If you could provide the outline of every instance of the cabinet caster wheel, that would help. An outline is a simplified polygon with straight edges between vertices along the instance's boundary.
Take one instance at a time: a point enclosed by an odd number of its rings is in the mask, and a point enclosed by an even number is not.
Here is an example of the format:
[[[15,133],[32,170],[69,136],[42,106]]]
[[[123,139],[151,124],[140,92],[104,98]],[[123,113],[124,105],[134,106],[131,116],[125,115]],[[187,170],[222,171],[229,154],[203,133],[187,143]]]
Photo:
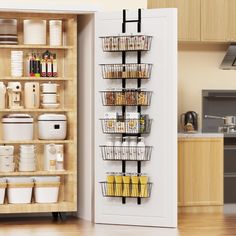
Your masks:
[[[66,213],[56,212],[52,212],[52,216],[54,221],[59,221],[57,220],[65,221],[66,219]]]
[[[57,212],[52,212],[52,216],[54,221],[57,221],[58,219],[59,213]]]

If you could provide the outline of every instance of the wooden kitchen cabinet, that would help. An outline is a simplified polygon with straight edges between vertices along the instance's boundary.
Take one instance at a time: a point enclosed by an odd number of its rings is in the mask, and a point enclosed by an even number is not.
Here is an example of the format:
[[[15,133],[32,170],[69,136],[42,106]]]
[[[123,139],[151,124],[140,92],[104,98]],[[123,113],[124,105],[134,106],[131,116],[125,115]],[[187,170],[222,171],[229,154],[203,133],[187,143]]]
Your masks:
[[[188,206],[219,206],[223,205],[223,138],[179,138],[178,145],[178,205],[183,207]]]
[[[148,0],[148,8],[177,8],[178,10],[178,40],[181,41],[200,41],[200,0],[187,0],[189,1],[183,0]]]
[[[227,13],[228,21],[228,32],[227,37],[228,35],[228,41],[233,42],[235,42],[236,40],[236,29],[235,25],[236,19],[236,13],[235,15],[236,9],[236,1],[234,0],[228,0],[228,15]]]
[[[229,1],[227,0],[201,0],[201,40],[204,41],[224,42],[228,40],[228,7]]]

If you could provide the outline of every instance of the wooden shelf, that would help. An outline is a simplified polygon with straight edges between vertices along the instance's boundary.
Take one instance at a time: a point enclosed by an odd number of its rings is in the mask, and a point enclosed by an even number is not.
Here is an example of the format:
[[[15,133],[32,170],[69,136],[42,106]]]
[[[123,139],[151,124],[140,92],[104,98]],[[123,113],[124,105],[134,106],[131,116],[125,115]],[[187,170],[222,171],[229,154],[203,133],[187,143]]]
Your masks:
[[[7,77],[2,77],[1,76],[0,81],[5,81],[3,80],[10,81],[12,80],[17,81],[15,80],[20,81],[70,81],[74,79],[75,78],[61,77],[17,77],[5,76]]]
[[[13,176],[37,176],[35,175],[40,176],[46,176],[63,175],[69,175],[74,173],[75,172],[64,170],[66,171],[40,171],[24,172],[0,172],[0,177]]]
[[[42,45],[11,45],[9,44],[5,45],[1,45],[0,43],[0,50],[1,48],[6,49],[51,49],[64,50],[73,49],[73,46],[58,46]]]
[[[1,108],[0,113],[3,112],[1,113],[6,112],[11,112],[13,113],[18,112],[16,113],[23,112],[35,113],[42,112],[71,112],[74,110],[72,109],[63,109],[59,108],[53,109],[45,109],[41,108],[43,109],[2,109]]]
[[[51,144],[49,143],[58,144],[62,144],[73,143],[76,141],[72,140],[36,140],[20,141],[14,141],[0,140],[0,144]]]
[[[76,203],[63,201],[64,202],[52,203],[48,204],[48,203],[41,204],[37,203],[25,204],[6,204],[0,205],[0,210],[1,214],[4,213],[23,213],[42,212],[64,212],[77,211],[77,207]]]

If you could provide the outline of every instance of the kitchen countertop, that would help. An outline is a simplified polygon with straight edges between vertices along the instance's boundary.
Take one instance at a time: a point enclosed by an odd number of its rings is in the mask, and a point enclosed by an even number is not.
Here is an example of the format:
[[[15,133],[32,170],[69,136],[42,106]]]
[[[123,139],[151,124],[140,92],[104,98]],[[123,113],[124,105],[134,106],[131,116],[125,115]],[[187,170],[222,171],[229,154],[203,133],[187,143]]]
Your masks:
[[[199,132],[193,133],[180,133],[182,132],[178,133],[178,138],[223,138],[224,136],[224,134],[222,133],[203,133]]]

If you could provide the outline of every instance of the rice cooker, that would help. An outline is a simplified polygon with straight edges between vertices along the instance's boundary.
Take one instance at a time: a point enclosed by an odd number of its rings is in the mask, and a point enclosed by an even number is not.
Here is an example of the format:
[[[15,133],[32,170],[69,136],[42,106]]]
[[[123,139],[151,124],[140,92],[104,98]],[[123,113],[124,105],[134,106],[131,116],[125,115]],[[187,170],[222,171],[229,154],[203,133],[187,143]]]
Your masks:
[[[39,139],[58,140],[63,140],[66,138],[67,128],[67,119],[65,115],[61,114],[43,114],[38,117],[38,137]]]

